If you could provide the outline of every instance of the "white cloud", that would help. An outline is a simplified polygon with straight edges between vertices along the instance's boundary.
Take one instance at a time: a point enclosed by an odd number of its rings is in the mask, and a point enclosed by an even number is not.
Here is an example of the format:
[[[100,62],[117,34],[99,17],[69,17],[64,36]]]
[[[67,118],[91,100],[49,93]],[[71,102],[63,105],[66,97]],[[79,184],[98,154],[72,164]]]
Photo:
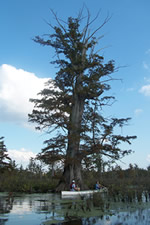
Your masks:
[[[31,98],[37,98],[37,93],[39,93],[44,87],[44,83],[49,79],[47,78],[39,78],[33,73],[28,72],[23,70],[24,69],[17,69],[10,65],[4,64],[0,66],[0,120],[3,121],[9,121],[14,122],[23,123],[27,122],[28,118],[28,113],[32,113],[31,112],[33,108],[33,104],[28,100]]]
[[[31,157],[34,158],[36,157],[36,154],[31,151],[27,150],[23,148],[19,149],[21,150],[14,150],[12,149],[8,150],[8,154],[11,159],[16,161],[16,163],[19,167],[21,165],[25,168],[29,163],[29,161]]]
[[[144,87],[143,85],[139,91],[141,93],[145,95],[146,96],[150,96],[150,85],[144,85]]]
[[[136,116],[138,116],[144,111],[141,109],[135,109],[134,113],[135,113]]]
[[[150,153],[147,157],[147,160],[150,164]]]
[[[149,84],[150,82],[150,78],[148,77],[144,77],[144,81],[148,82]]]
[[[145,62],[143,62],[143,65],[144,69],[149,70],[150,70],[150,66]]]
[[[127,92],[131,92],[135,90],[134,88],[129,88],[128,87]]]
[[[149,48],[146,52],[146,54],[150,54],[150,50]]]

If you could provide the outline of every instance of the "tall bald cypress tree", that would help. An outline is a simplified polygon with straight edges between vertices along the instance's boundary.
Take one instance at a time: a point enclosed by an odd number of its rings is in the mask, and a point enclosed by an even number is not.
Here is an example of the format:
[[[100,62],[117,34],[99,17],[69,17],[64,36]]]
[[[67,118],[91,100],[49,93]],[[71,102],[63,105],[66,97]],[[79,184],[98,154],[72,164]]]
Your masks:
[[[58,18],[56,14],[52,11],[56,21],[56,26],[49,25],[53,30],[52,34],[42,37],[36,36],[34,41],[44,46],[52,47],[55,51],[56,60],[51,63],[57,65],[58,71],[54,80],[50,79],[47,83],[45,89],[40,92],[41,98],[37,99],[30,99],[34,104],[34,108],[32,112],[29,116],[29,121],[37,124],[37,129],[44,130],[48,133],[50,138],[44,142],[46,146],[39,155],[43,160],[43,156],[46,162],[52,163],[55,161],[63,160],[64,164],[64,171],[62,177],[56,191],[67,190],[72,179],[76,179],[83,190],[85,188],[82,179],[82,161],[94,154],[100,154],[117,160],[131,152],[131,150],[121,150],[118,146],[121,141],[130,143],[130,139],[134,139],[136,136],[128,136],[124,137],[120,135],[113,135],[114,128],[118,125],[123,126],[131,118],[123,119],[112,118],[110,121],[103,117],[101,111],[102,107],[112,100],[114,100],[114,96],[107,96],[106,92],[111,89],[110,82],[113,78],[111,76],[115,70],[114,60],[104,63],[104,57],[95,50],[98,44],[100,39],[96,36],[103,26],[109,21],[108,16],[101,25],[93,31],[91,28],[97,18],[91,20],[89,13],[84,18],[81,12],[77,18],[69,17],[66,23]]]

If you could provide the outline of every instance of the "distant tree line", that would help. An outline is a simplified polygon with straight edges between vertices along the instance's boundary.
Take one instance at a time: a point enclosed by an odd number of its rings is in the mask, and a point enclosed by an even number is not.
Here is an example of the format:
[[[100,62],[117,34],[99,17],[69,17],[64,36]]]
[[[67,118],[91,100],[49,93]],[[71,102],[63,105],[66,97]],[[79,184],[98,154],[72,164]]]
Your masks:
[[[0,137],[0,142],[0,192],[8,191],[9,192],[18,192],[33,193],[40,192],[44,193],[54,191],[59,182],[61,175],[62,177],[63,169],[60,167],[56,167],[54,170],[53,166],[48,166],[47,170],[43,170],[45,165],[42,160],[37,159],[38,157],[34,159],[30,157],[29,164],[24,169],[22,165],[18,166],[15,161],[8,156],[8,152],[6,146],[4,142],[4,137]],[[93,189],[95,183],[97,179],[102,184],[107,187],[111,190],[113,189],[118,190],[118,189],[122,190],[126,187],[134,187],[139,188],[143,190],[150,190],[150,164],[146,169],[142,169],[137,166],[139,165],[133,164],[129,164],[129,169],[123,170],[120,166],[116,165],[117,166],[111,164],[107,165],[107,169],[100,172],[98,168],[99,164],[92,167],[89,163],[89,166],[84,166],[82,170],[83,176],[83,180],[86,184],[89,189]]]

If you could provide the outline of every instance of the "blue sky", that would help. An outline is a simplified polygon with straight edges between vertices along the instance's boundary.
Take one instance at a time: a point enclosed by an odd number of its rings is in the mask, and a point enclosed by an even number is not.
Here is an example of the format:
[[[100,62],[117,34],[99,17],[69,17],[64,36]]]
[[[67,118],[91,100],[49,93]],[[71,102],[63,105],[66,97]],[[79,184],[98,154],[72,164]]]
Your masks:
[[[39,133],[34,130],[33,125],[28,123],[28,115],[31,111],[33,106],[29,103],[28,99],[34,97],[43,87],[44,82],[49,78],[54,78],[56,70],[50,63],[54,54],[53,50],[39,45],[32,41],[35,36],[50,33],[51,29],[46,22],[55,23],[53,16],[50,12],[51,8],[57,13],[58,17],[66,20],[68,16],[76,17],[84,3],[89,10],[93,19],[100,9],[100,15],[93,25],[93,29],[98,27],[109,13],[111,19],[99,32],[100,35],[104,34],[104,38],[99,41],[99,47],[106,60],[114,59],[116,63],[116,67],[120,67],[119,71],[113,75],[118,79],[122,79],[112,83],[112,88],[111,92],[117,98],[115,104],[110,108],[104,109],[104,113],[108,115],[124,118],[128,117],[132,118],[129,125],[121,130],[121,134],[137,135],[138,138],[128,147],[133,149],[135,153],[122,159],[121,167],[127,168],[129,163],[136,164],[142,168],[146,168],[150,163],[150,64],[150,31],[149,27],[150,19],[150,0],[84,0],[86,1],[78,0],[74,1],[70,0],[5,0],[1,0],[0,5],[0,28],[1,32],[0,39],[0,136],[5,136],[5,141],[9,154],[18,163],[24,164],[28,162],[29,158],[40,152],[46,135]]]

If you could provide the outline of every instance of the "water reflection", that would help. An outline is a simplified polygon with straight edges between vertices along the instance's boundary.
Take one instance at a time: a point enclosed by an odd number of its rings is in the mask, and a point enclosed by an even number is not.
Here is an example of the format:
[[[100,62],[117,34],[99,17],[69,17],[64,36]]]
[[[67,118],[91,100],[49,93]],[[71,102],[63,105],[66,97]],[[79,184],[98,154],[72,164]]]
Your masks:
[[[55,217],[56,213],[55,212],[56,208],[60,208],[60,201],[57,200],[60,199],[60,196],[55,194],[56,195],[50,194],[33,194],[29,195],[21,194],[14,194],[13,198],[8,199],[9,195],[8,193],[1,193],[0,196],[0,225],[13,225],[11,224],[20,225],[31,225],[29,224],[36,225],[41,224],[45,221],[46,221],[48,217]],[[56,204],[53,203],[56,202]]]
[[[1,197],[0,198],[0,213],[9,213],[13,206],[13,203],[14,199],[11,193],[9,193],[9,194],[5,196],[5,194]]]
[[[137,202],[127,203],[119,202],[105,201],[106,199],[100,195],[92,198],[94,199],[87,198],[83,199],[61,199],[59,194],[19,194],[17,193],[12,195],[9,193],[0,193],[0,225],[40,225],[48,225],[52,224],[63,225],[119,225],[123,224],[134,225],[132,224],[141,225],[150,225],[150,202],[140,202],[137,206]]]

